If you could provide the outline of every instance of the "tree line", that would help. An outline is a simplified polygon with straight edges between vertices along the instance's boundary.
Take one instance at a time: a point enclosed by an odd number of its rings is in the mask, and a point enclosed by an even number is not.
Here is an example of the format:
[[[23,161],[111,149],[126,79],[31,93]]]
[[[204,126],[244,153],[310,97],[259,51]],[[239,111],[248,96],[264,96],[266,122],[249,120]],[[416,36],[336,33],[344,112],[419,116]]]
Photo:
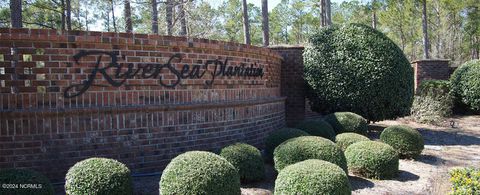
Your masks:
[[[100,27],[103,31],[147,33],[205,38],[259,45],[280,44],[305,44],[309,36],[325,26],[349,23],[360,23],[371,26],[384,33],[396,42],[410,60],[425,58],[439,58],[450,59],[455,64],[460,64],[469,59],[478,59],[480,50],[480,0],[380,0],[346,1],[339,4],[326,0],[283,0],[268,12],[268,0],[262,0],[260,8],[244,0],[226,0],[219,2],[203,0],[12,0],[0,4],[0,27],[9,27],[45,28],[63,30],[89,30]]]

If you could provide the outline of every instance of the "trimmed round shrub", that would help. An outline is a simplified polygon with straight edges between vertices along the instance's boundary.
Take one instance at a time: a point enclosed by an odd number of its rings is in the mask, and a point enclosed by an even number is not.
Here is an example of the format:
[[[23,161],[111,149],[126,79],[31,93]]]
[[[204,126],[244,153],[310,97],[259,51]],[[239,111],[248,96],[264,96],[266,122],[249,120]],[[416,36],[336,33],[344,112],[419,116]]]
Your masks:
[[[480,60],[472,60],[463,64],[455,70],[450,79],[451,85],[451,91],[452,95],[457,103],[465,104],[471,109],[476,111],[480,111]]]
[[[338,134],[335,139],[336,145],[343,151],[345,151],[347,147],[354,143],[362,141],[369,141],[371,140],[367,137],[356,133],[341,133],[343,134]]]
[[[351,145],[346,149],[345,154],[347,160],[348,168],[354,174],[369,178],[380,179],[390,179],[394,177],[398,174],[399,166],[399,159],[398,155],[394,149],[389,145],[381,142],[373,141],[361,141]]]
[[[326,194],[351,195],[351,187],[346,173],[338,166],[332,163],[326,161],[314,159],[310,159],[288,166],[281,171],[280,172],[275,182],[275,190],[274,194]]]
[[[78,162],[68,170],[66,177],[65,188],[66,194],[72,195],[89,194],[108,194],[129,195],[133,193],[133,188],[131,174],[127,166],[117,160],[105,158],[91,158]]]
[[[265,151],[266,159],[271,162],[273,159],[273,153],[276,147],[285,141],[292,138],[303,136],[308,136],[309,134],[301,130],[292,128],[282,128],[284,129],[277,130],[270,133],[266,139],[265,146],[266,144]]]
[[[241,193],[240,188],[240,177],[235,167],[224,158],[211,152],[199,151],[190,151],[177,156],[170,162],[164,170],[160,182],[160,194],[164,195],[177,194],[201,194],[224,195],[238,195]]]
[[[303,136],[301,137],[293,138],[286,141],[280,145],[275,149],[274,154],[275,170],[280,171],[287,166],[299,162],[310,159],[315,159],[324,160],[335,164],[342,168],[345,172],[347,171],[346,160],[344,155],[341,149],[336,146],[333,142],[327,139],[321,137],[315,136]]]
[[[3,184],[0,188],[0,194],[5,194],[28,195],[32,194],[45,195],[53,195],[54,191],[53,187],[49,179],[40,173],[32,170],[18,169],[5,169],[0,171],[0,184]],[[35,184],[32,186],[28,184]],[[19,186],[24,185],[26,186]]]
[[[409,114],[413,99],[414,89],[413,69],[401,49],[390,39],[382,33],[368,26],[360,24],[349,24],[342,26],[334,26],[327,28],[323,28],[308,39],[310,43],[303,52],[305,71],[305,78],[309,87],[307,94],[312,110],[323,114],[339,111],[348,111],[356,113],[371,121],[380,121],[386,119],[392,119]]]
[[[252,181],[257,181],[261,180],[265,178],[265,168],[261,153],[258,149],[253,146],[243,143],[237,143],[226,147],[221,150],[220,155],[228,161],[238,170],[240,177],[241,181],[249,182]]]
[[[424,141],[422,135],[416,130],[410,127],[401,125],[394,125],[396,126],[391,126],[384,129],[380,136],[380,140],[385,143],[393,147],[398,153],[401,158],[415,158],[419,156],[424,148]]]
[[[296,127],[296,128],[304,131],[311,135],[316,136],[318,136],[334,141],[335,137],[335,132],[331,125],[323,120],[307,120],[300,122]]]
[[[338,134],[346,132],[352,132],[364,135],[367,133],[368,129],[367,121],[361,116],[357,114],[350,112],[336,112],[325,116],[324,120],[330,124],[333,128],[337,134]]]

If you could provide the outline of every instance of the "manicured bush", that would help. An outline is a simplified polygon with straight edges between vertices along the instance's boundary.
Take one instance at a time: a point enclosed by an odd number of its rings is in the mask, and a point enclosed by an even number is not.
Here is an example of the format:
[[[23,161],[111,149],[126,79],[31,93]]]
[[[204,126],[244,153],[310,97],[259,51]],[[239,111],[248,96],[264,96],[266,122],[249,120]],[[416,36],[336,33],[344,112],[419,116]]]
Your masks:
[[[457,103],[465,104],[471,109],[475,111],[480,111],[480,60],[473,60],[467,62],[463,64],[455,70],[450,79],[451,85],[451,93]]]
[[[362,141],[369,141],[371,140],[367,137],[356,133],[341,133],[343,134],[338,134],[335,139],[336,145],[343,151],[345,151],[347,147],[354,143]]]
[[[417,90],[417,94],[415,95],[414,100],[411,111],[411,115],[415,121],[422,123],[427,123],[434,124],[441,121],[444,117],[448,117],[452,114],[453,104],[453,100],[450,94],[450,85],[449,81],[437,80],[427,80],[423,81]]]
[[[78,162],[68,170],[66,177],[65,188],[66,194],[72,195],[97,194],[108,194],[129,195],[133,193],[133,188],[130,170],[122,163],[113,159],[103,158],[91,158]]]
[[[286,141],[280,145],[275,149],[274,154],[275,170],[280,171],[287,166],[299,162],[310,159],[315,159],[324,160],[335,164],[342,168],[345,172],[347,171],[346,160],[344,155],[340,148],[336,146],[333,142],[327,139],[321,137],[315,136],[303,136],[301,137],[293,138]]]
[[[265,170],[264,163],[262,158],[261,153],[258,149],[253,146],[243,143],[237,143],[226,147],[221,150],[220,155],[228,161],[238,170],[240,177],[241,181],[249,182],[252,181],[257,181],[261,180],[265,178]]]
[[[452,190],[451,195],[467,195],[480,194],[480,169],[468,168],[456,168],[450,171],[450,176],[451,176],[450,180],[452,184]]]
[[[450,93],[450,82],[445,80],[423,80],[417,90],[416,94],[423,96],[444,96]]]
[[[358,114],[371,121],[378,121],[386,119],[392,119],[409,114],[413,99],[414,87],[413,70],[403,52],[395,43],[382,33],[368,26],[359,24],[349,24],[342,26],[334,26],[327,28],[323,28],[309,39],[310,44],[306,46],[304,53],[305,78],[310,89],[307,96],[311,103],[312,110],[322,113],[330,113],[338,111],[350,111]]]
[[[190,151],[175,157],[167,166],[164,170],[160,182],[160,194],[164,195],[177,194],[204,194],[221,195],[240,194],[240,177],[235,167],[224,158],[211,152],[199,151]]]
[[[416,130],[410,127],[401,125],[396,125],[385,128],[382,132],[380,136],[381,141],[393,147],[398,153],[401,158],[415,158],[419,156],[424,148],[424,141],[422,135]]]
[[[337,134],[339,134],[345,132],[352,132],[364,135],[367,133],[368,129],[367,121],[361,116],[357,114],[350,112],[336,112],[325,116],[324,120],[330,124],[333,128]]]
[[[309,134],[301,130],[292,128],[282,128],[284,129],[276,130],[270,133],[266,139],[265,146],[266,144],[265,150],[265,154],[267,161],[272,162],[273,160],[273,153],[276,147],[285,141],[292,138],[303,136],[308,136]]]
[[[54,191],[53,187],[49,179],[43,175],[37,172],[32,170],[16,169],[5,169],[0,171],[0,184],[3,184],[0,187],[0,194],[31,195],[29,194],[48,195],[53,195]]]
[[[297,124],[296,128],[304,131],[311,135],[316,136],[318,136],[334,141],[335,137],[335,132],[331,125],[323,120],[306,120]]]
[[[351,145],[346,149],[345,154],[347,161],[348,165],[348,169],[354,174],[369,178],[382,179],[389,179],[394,177],[397,175],[399,168],[399,159],[398,155],[394,149],[387,144],[375,141],[361,141]]]
[[[280,172],[275,182],[275,194],[326,194],[351,195],[351,187],[346,173],[338,166],[332,163],[326,161],[314,159],[310,159],[288,166],[281,171]]]

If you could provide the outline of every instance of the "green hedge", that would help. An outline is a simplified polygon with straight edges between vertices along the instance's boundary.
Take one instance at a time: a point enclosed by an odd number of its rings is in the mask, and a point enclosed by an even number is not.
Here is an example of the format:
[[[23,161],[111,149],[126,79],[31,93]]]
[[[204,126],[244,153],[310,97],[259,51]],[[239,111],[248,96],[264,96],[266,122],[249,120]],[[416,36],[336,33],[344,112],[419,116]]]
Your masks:
[[[371,140],[367,137],[356,133],[341,133],[343,134],[338,134],[335,139],[336,145],[343,151],[344,151],[348,148],[347,147],[354,143],[362,141],[369,141]]]
[[[384,34],[368,26],[359,24],[348,24],[343,26],[334,26],[322,29],[309,38],[310,44],[306,46],[303,54],[305,69],[305,78],[309,87],[307,96],[310,101],[312,110],[322,113],[330,113],[338,111],[350,111],[361,115],[370,121],[380,121],[386,119],[392,119],[409,114],[413,99],[414,87],[413,70],[408,60],[400,48]]]
[[[0,194],[4,194],[6,195],[10,194],[21,195],[28,195],[32,194],[39,195],[53,195],[54,191],[53,187],[49,179],[43,175],[37,172],[32,170],[16,169],[5,169],[0,171],[0,184],[3,184],[0,187]],[[35,184],[34,186],[26,185],[24,184]]]
[[[416,130],[410,127],[401,125],[396,125],[385,128],[382,132],[380,136],[381,141],[388,144],[394,148],[399,154],[400,158],[415,158],[419,156],[424,148],[424,141],[422,135]]]
[[[311,135],[315,136],[319,136],[333,141],[335,140],[335,132],[331,125],[323,120],[306,120],[297,124],[296,128],[304,131]]]
[[[351,195],[351,187],[346,173],[341,168],[334,164],[326,161],[314,159],[310,159],[288,166],[281,171],[280,172],[275,182],[275,194],[283,195],[292,194],[300,194],[304,195],[309,194],[315,195],[316,194],[324,194],[347,195]]]
[[[455,168],[450,171],[450,180],[452,184],[452,190],[451,195],[467,195],[480,194],[480,170],[478,167],[477,169],[473,168]]]
[[[280,145],[275,149],[274,154],[275,169],[279,171],[289,165],[309,159],[315,159],[324,160],[335,164],[341,167],[345,172],[347,171],[346,160],[344,155],[340,148],[339,148],[331,141],[327,139],[321,137],[313,136],[303,136],[301,137],[293,138],[286,141]]]
[[[160,194],[164,195],[177,194],[198,194],[221,195],[238,195],[241,193],[240,188],[240,177],[235,167],[224,158],[211,152],[197,151],[190,151],[175,157],[167,166],[164,170],[160,182]]]
[[[221,150],[220,155],[228,161],[238,170],[240,177],[241,181],[249,182],[253,181],[257,181],[261,180],[265,178],[265,169],[263,160],[261,154],[259,150],[253,146],[243,143],[237,143],[226,147]]]
[[[414,98],[414,100],[411,111],[411,115],[415,121],[422,123],[429,123],[434,124],[441,121],[445,117],[451,116],[453,109],[453,99],[450,94],[450,82],[442,80],[424,80],[421,84],[417,89],[417,93]]]
[[[267,136],[265,144],[266,145],[265,150],[265,154],[267,161],[272,162],[273,162],[273,153],[276,147],[285,141],[292,138],[303,136],[308,136],[309,134],[301,130],[292,128],[284,128],[282,129],[273,131]]]
[[[345,132],[352,132],[364,135],[366,135],[368,130],[368,127],[366,119],[359,115],[351,112],[334,112],[336,113],[329,114],[324,117],[324,120],[330,124],[333,128],[337,134],[339,134]]]
[[[89,194],[93,195],[108,194],[129,195],[133,193],[133,188],[130,170],[124,164],[113,159],[101,158],[90,158],[85,160],[78,162],[68,170],[65,180],[66,180],[65,187],[66,194],[73,195],[80,195]]]
[[[467,62],[463,64],[455,70],[450,79],[451,85],[451,93],[457,103],[465,104],[471,109],[475,111],[480,111],[480,60],[473,60]]]
[[[399,159],[398,155],[394,149],[387,144],[379,142],[373,141],[361,141],[351,145],[346,149],[345,154],[347,161],[348,165],[348,169],[354,174],[369,178],[382,179],[390,179],[394,177],[398,174],[399,166]]]

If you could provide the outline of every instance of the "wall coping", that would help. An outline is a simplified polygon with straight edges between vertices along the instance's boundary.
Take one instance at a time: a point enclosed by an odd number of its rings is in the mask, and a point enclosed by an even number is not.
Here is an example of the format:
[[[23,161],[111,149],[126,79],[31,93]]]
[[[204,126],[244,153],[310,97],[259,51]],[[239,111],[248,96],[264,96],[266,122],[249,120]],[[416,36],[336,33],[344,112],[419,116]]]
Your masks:
[[[418,59],[420,60],[415,60],[410,63],[414,64],[412,63],[425,62],[448,62],[451,60],[449,59]]]
[[[273,49],[303,49],[306,47],[303,45],[285,45],[281,44],[283,45],[272,45],[268,46],[268,48]]]
[[[42,29],[20,28],[0,28],[0,41],[29,40],[33,42],[49,41],[53,41],[69,43],[82,42],[90,42],[95,43],[102,42],[102,39],[98,39],[98,37],[107,38],[141,39],[159,40],[166,41],[168,46],[177,47],[206,48],[210,45],[221,45],[225,47],[221,48],[216,49],[222,49],[230,51],[238,51],[247,53],[258,54],[275,57],[279,59],[283,59],[280,55],[266,47],[262,47],[240,43],[200,38],[196,38],[183,36],[173,36],[154,34],[131,33],[119,32],[85,31],[74,30],[68,31],[60,31],[53,29]],[[174,42],[184,42],[187,44],[182,44],[168,43],[169,41]],[[82,40],[75,39],[75,37],[82,37]],[[124,44],[132,44],[134,41],[132,43],[128,42]],[[97,37],[95,38],[88,38],[90,37]]]
[[[144,112],[167,111],[189,110],[208,109],[231,107],[246,106],[261,104],[265,104],[278,102],[285,101],[287,97],[276,97],[274,98],[262,99],[254,100],[226,101],[206,103],[190,103],[167,105],[144,105],[126,106],[102,107],[80,108],[56,109],[46,109],[24,110],[19,111],[17,110],[0,110],[0,114],[1,118],[8,118],[23,117],[39,115],[45,116],[68,115],[78,115],[96,113],[116,113],[123,112],[121,113],[142,111]]]

